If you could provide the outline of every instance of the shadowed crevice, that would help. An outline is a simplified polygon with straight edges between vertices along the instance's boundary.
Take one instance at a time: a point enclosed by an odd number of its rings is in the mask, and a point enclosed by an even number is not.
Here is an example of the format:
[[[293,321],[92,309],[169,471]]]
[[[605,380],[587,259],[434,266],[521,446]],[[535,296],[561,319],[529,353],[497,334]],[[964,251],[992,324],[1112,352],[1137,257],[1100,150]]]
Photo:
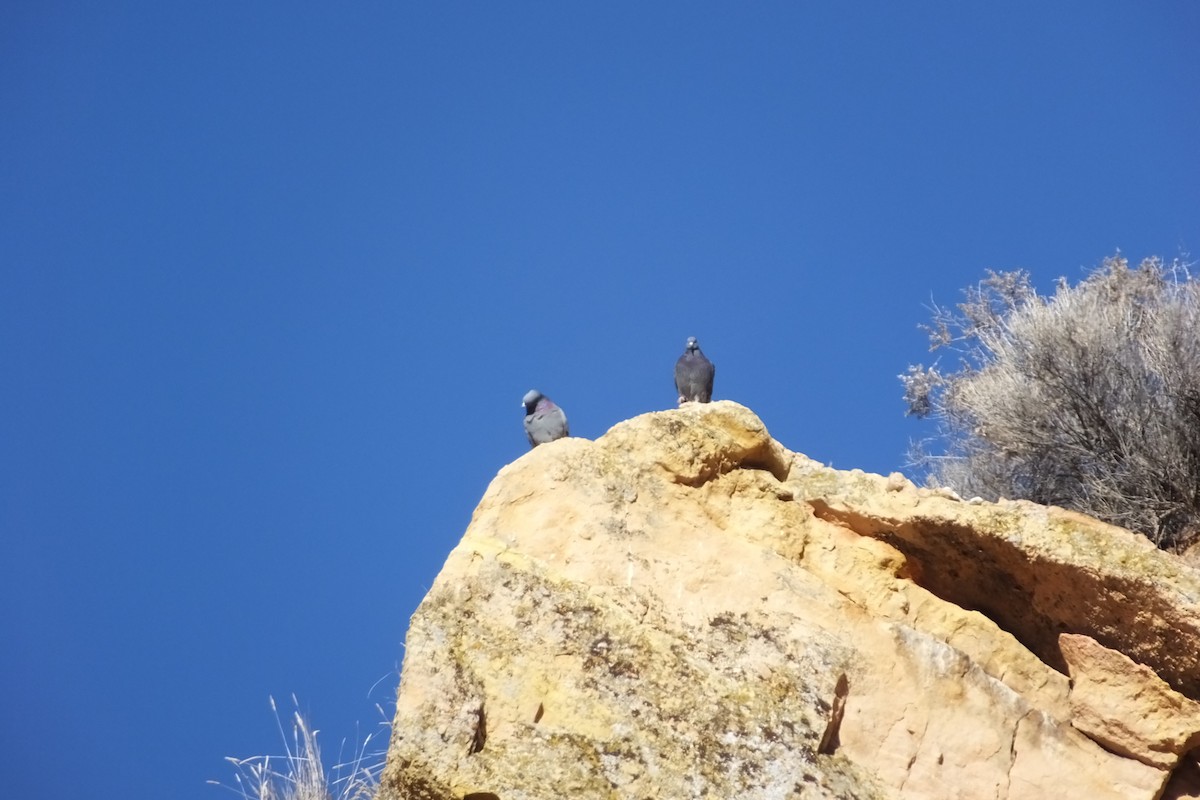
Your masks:
[[[481,702],[476,713],[477,720],[470,751],[470,754],[476,754],[483,750],[487,740],[486,721],[486,713],[483,703]]]
[[[886,519],[831,505],[823,499],[808,500],[816,517],[844,525],[857,533],[886,542],[906,556],[908,579],[945,601],[985,615],[1055,670],[1067,675],[1067,667],[1057,644],[1060,633],[1080,633],[1151,668],[1178,692],[1192,699],[1200,697],[1200,672],[1172,657],[1179,649],[1173,638],[1189,634],[1174,624],[1154,630],[1130,624],[1135,615],[1145,614],[1171,621],[1180,615],[1163,598],[1135,581],[1073,565],[1039,558],[1003,537],[982,534],[967,525],[937,518]]]
[[[776,481],[782,482],[787,479],[791,462],[783,456],[785,455],[769,439],[758,446],[741,453],[724,451],[707,455],[696,466],[692,474],[673,473],[671,478],[674,483],[697,488],[724,475],[739,469],[763,471],[772,475]]]
[[[823,755],[830,755],[836,752],[840,744],[839,734],[844,712],[846,699],[848,695],[849,687],[847,677],[844,673],[839,675],[835,688],[835,694],[831,704],[826,726],[821,737],[817,752]]]

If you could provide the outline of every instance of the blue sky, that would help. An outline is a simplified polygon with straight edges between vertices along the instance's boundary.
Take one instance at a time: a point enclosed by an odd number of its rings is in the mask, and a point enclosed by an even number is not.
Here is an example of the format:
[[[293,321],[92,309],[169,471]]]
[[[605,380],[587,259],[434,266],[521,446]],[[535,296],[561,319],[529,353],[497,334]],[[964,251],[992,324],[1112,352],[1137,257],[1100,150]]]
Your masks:
[[[40,3],[0,6],[0,616],[0,768],[10,797],[144,796],[196,800],[226,796],[204,780],[231,778],[222,757],[280,752],[266,700],[297,694],[329,747],[378,721],[373,705],[391,703],[406,625],[496,470],[526,452],[519,399],[535,386],[566,408],[574,435],[594,438],[621,420],[675,403],[670,369],[691,334],[717,365],[716,396],[748,404],[786,446],[843,469],[896,470],[923,426],[904,417],[897,373],[928,357],[918,328],[930,301],[953,302],[989,268],[1029,268],[1043,288],[1060,275],[1077,278],[1119,248],[1132,259],[1200,250],[1200,6],[1190,2],[605,4]]]

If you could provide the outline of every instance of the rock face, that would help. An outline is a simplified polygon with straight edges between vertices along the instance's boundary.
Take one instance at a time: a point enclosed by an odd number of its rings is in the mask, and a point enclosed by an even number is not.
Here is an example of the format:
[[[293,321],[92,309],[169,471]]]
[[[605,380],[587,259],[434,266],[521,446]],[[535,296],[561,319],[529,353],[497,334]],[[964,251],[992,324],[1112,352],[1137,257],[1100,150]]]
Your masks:
[[[1046,798],[1180,798],[1197,796],[1200,696],[1200,573],[1134,535],[1077,514],[1021,502],[979,503],[917,488],[902,477],[835,471],[781,447],[752,412],[726,401],[649,414],[619,424],[598,440],[565,439],[537,448],[499,472],[411,624],[380,800],[542,800],[546,798]]]

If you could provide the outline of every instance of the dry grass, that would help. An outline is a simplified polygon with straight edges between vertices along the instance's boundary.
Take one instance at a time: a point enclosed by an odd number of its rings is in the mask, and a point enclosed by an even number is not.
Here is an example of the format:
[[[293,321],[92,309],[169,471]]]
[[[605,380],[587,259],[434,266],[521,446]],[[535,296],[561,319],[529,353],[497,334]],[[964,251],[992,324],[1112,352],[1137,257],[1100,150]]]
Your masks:
[[[285,750],[282,756],[256,756],[248,758],[226,758],[235,770],[233,786],[215,780],[208,783],[230,790],[245,800],[370,800],[376,793],[386,748],[386,735],[382,747],[371,745],[379,737],[371,733],[353,746],[348,758],[341,758],[348,744],[343,740],[338,760],[327,773],[317,740],[319,731],[312,728],[298,709],[298,703],[293,695],[292,701],[296,709],[291,715],[291,737],[286,733],[274,699],[269,699]]]

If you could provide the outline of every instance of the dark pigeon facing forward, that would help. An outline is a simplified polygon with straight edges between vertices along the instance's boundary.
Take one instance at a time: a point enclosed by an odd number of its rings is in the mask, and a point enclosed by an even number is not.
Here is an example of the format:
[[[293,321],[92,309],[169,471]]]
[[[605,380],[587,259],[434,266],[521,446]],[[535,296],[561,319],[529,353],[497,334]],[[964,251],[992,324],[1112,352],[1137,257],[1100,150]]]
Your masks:
[[[524,425],[531,447],[550,442],[569,435],[568,423],[564,412],[547,397],[537,390],[531,390],[522,398],[526,413]]]
[[[679,397],[679,403],[690,402],[707,403],[711,401],[715,371],[715,367],[704,355],[700,349],[696,337],[688,337],[684,354],[679,358],[675,366],[675,382]]]

